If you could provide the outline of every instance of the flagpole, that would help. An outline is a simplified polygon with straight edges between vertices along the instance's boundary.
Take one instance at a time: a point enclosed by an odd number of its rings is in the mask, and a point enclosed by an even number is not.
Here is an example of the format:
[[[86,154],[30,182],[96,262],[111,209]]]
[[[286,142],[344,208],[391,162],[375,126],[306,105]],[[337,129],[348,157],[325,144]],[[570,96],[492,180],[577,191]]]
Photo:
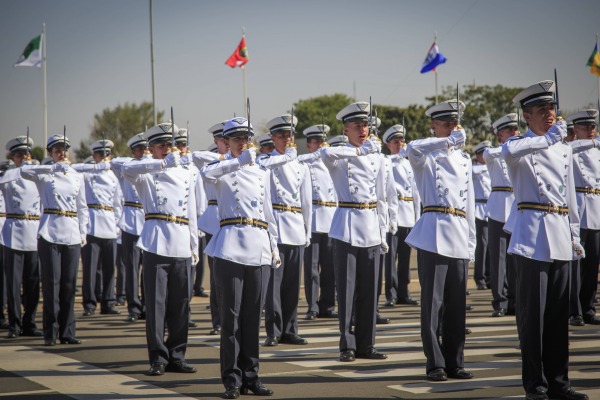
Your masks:
[[[438,75],[437,68],[434,69],[435,75],[435,103],[438,104]],[[437,43],[437,32],[434,32],[434,45],[438,44]]]
[[[153,25],[152,0],[149,0],[149,6],[150,28],[150,40],[151,62],[151,70],[152,92],[152,104],[154,125],[158,124],[157,123],[156,98],[155,100],[155,87],[154,64],[154,59],[153,36]]]
[[[42,26],[42,60],[43,82],[43,123],[44,141],[43,146],[46,146],[47,142],[47,94],[46,71],[46,44],[45,21]]]
[[[241,109],[246,109],[246,118],[248,118],[248,111],[246,106],[247,104],[247,82],[246,71],[246,67],[247,66],[243,65],[241,67],[243,75],[243,108]],[[245,27],[242,27],[242,38],[245,38]]]

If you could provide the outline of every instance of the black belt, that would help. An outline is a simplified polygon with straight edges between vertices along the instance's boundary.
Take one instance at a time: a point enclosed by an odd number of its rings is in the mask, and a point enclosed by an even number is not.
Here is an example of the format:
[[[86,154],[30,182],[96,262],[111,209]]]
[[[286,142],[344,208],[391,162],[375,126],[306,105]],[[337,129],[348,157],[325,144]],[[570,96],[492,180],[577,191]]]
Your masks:
[[[335,202],[330,202],[315,200],[314,201],[313,199],[312,204],[315,205],[330,207],[337,207],[337,203]]]
[[[398,195],[398,200],[409,202],[412,202],[413,201],[413,197],[407,197],[400,195]]]
[[[217,200],[208,200],[208,205],[212,205],[217,206],[218,204]]]
[[[436,212],[440,213],[449,214],[461,217],[466,218],[466,212],[462,210],[451,207],[437,206],[426,206],[422,208],[422,213],[432,212]]]
[[[600,189],[595,189],[583,187],[577,187],[575,188],[576,192],[577,192],[589,194],[600,194]]]
[[[18,214],[12,214],[8,213],[3,215],[0,214],[0,216],[4,216],[7,218],[15,219],[32,220],[40,220],[40,216],[38,215]]]
[[[268,223],[264,221],[257,219],[250,218],[244,217],[238,217],[236,218],[230,218],[224,219],[220,221],[220,227],[232,225],[244,225],[256,227],[267,230],[268,226]]]
[[[99,204],[87,204],[88,208],[104,210],[109,211],[114,211],[114,208],[110,206],[106,206]]]
[[[549,213],[564,214],[562,215],[568,214],[569,210],[568,207],[563,207],[556,205],[550,204],[536,203],[522,202],[518,204],[518,210],[530,210],[543,211]]]
[[[486,203],[489,201],[486,199],[475,199],[475,203]]]
[[[339,202],[338,205],[341,208],[363,209],[372,209],[377,207],[377,203],[375,202],[369,203],[365,203],[345,202]]]
[[[77,213],[76,212],[60,210],[61,209],[44,209],[44,214],[52,214],[61,216],[72,217],[77,217]]]
[[[184,217],[180,217],[172,215],[156,213],[147,213],[149,214],[145,214],[145,220],[163,220],[169,222],[181,224],[185,224],[185,225],[189,224],[189,219]]]
[[[127,206],[137,208],[143,209],[143,205],[141,203],[133,202],[129,202],[125,201],[124,204],[124,206]]]
[[[291,205],[277,204],[272,204],[272,208],[276,210],[281,211],[295,212],[299,213],[302,211],[300,207],[290,206]]]
[[[492,187],[491,191],[494,192],[498,191],[501,192],[513,192],[513,191],[512,187],[500,187],[496,186],[498,187]]]

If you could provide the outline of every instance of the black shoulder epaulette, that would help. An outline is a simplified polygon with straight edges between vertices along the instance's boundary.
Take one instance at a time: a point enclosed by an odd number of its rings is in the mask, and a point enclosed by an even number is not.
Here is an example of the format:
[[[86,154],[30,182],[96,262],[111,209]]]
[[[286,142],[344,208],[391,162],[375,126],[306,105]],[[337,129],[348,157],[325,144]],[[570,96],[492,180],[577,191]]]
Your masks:
[[[266,171],[267,171],[267,168],[264,166],[260,164],[258,164],[261,170]]]
[[[207,164],[207,165],[211,165],[216,164],[220,162],[220,160],[217,160],[213,161]]]

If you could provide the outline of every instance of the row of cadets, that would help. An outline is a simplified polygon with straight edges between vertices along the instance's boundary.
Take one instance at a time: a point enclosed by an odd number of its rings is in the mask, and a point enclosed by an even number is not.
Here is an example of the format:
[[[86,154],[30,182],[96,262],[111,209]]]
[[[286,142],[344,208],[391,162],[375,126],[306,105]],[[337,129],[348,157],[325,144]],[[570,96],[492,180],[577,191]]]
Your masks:
[[[136,244],[141,234],[144,222],[144,210],[137,191],[134,185],[124,177],[122,167],[127,162],[138,162],[150,157],[147,153],[148,143],[143,134],[139,132],[128,140],[127,145],[131,152],[131,157],[120,157],[111,159],[111,167],[118,179],[123,197],[123,207],[118,226],[121,231],[121,253],[125,271],[125,292],[127,303],[128,314],[126,322],[134,322],[140,319],[145,319],[145,303],[140,278],[142,255],[142,250]]]
[[[338,314],[335,310],[335,277],[333,265],[333,255],[332,240],[329,236],[332,220],[337,204],[337,197],[332,179],[322,160],[310,155],[326,145],[327,134],[330,130],[329,125],[321,124],[308,127],[303,132],[307,139],[306,144],[309,154],[299,156],[298,160],[306,165],[309,170],[312,188],[312,215],[310,244],[304,250],[304,282],[305,294],[308,305],[306,320],[314,320],[318,318],[337,318]]]
[[[271,201],[278,232],[278,247],[282,265],[271,273],[265,307],[265,326],[267,334],[265,346],[275,346],[281,343],[304,345],[309,342],[298,334],[298,317],[297,312],[300,289],[300,279],[305,247],[310,246],[312,219],[312,199],[311,180],[308,167],[297,160],[297,152],[291,138],[298,121],[296,117],[286,114],[266,122],[276,149],[272,153],[260,155],[255,162],[271,171],[270,179],[264,185],[270,185]]]
[[[406,155],[405,129],[403,125],[398,124],[389,128],[384,132],[383,141],[390,152],[391,167],[391,177],[393,181],[394,190],[398,200],[396,216],[396,224],[397,230],[395,234],[387,232],[387,240],[389,251],[385,259],[385,291],[386,301],[385,306],[393,308],[396,304],[417,305],[419,301],[412,299],[409,291],[410,277],[410,260],[411,248],[405,241],[420,213],[420,198],[417,190],[413,172]]]
[[[137,245],[144,251],[142,259],[144,293],[146,308],[146,335],[150,368],[147,373],[151,375],[161,375],[166,371],[192,373],[197,370],[185,361],[188,333],[190,272],[198,257],[198,235],[196,223],[195,185],[196,179],[191,169],[182,168],[180,153],[176,149],[170,150],[172,140],[174,136],[171,123],[161,123],[145,131],[144,137],[147,141],[153,158],[124,164],[122,168],[123,176],[134,184],[145,212],[145,221]],[[169,332],[168,339],[164,341],[164,334],[167,327]],[[174,131],[179,132],[175,125]]]
[[[491,181],[490,176],[483,154],[485,150],[491,147],[491,142],[487,140],[479,143],[472,148],[475,154],[475,162],[472,168],[472,177],[474,189],[475,203],[475,217],[476,241],[474,267],[474,279],[478,290],[482,290],[487,289],[490,283],[490,261],[488,247],[488,219],[486,214],[487,204],[491,191]]]
[[[40,285],[40,269],[37,246],[37,234],[39,226],[41,207],[39,194],[36,185],[32,182],[19,177],[11,181],[4,181],[2,176],[0,180],[0,197],[4,199],[6,218],[1,225],[0,242],[3,248],[3,264],[8,266],[5,270],[8,323],[8,338],[16,338],[20,336],[42,336],[43,332],[37,328],[35,321],[39,301]],[[23,165],[31,164],[27,151],[33,147],[33,141],[25,136],[19,136],[6,143],[6,149],[10,154],[10,158],[17,170]],[[12,174],[18,175],[18,170],[8,171],[7,179]],[[3,316],[3,303],[0,315]],[[5,284],[0,281],[0,285]]]
[[[228,142],[231,156],[210,163],[201,169],[202,179],[213,183],[219,206],[220,227],[206,247],[206,254],[214,258],[214,268],[221,322],[220,361],[222,382],[226,390],[225,398],[234,399],[250,391],[256,395],[269,396],[274,392],[262,385],[258,375],[259,365],[259,338],[261,314],[267,292],[271,268],[282,268],[278,247],[278,231],[271,203],[270,170],[255,162],[256,148],[246,149],[253,134],[252,127],[247,119],[238,117],[226,122],[222,135]]]
[[[567,134],[566,123],[561,120],[555,122],[555,83],[551,81],[541,81],[521,91],[514,97],[513,102],[521,106],[524,118],[529,128],[524,135],[510,139],[502,147],[502,153],[512,180],[515,196],[515,205],[504,228],[512,232],[508,252],[516,256],[518,273],[517,282],[518,290],[516,298],[517,321],[522,359],[522,379],[527,399],[556,399],[587,400],[588,396],[573,390],[568,375],[569,350],[568,345],[570,261],[585,257],[585,252],[580,243],[579,221],[573,168],[573,150],[563,139]]]
[[[566,119],[567,123],[572,125],[574,140],[569,143],[573,150],[573,167],[578,210],[580,218],[580,234],[581,242],[585,250],[586,258],[572,262],[570,305],[570,324],[576,326],[582,326],[586,324],[600,325],[600,318],[596,317],[595,301],[598,281],[598,269],[600,262],[600,139],[594,136],[596,131],[597,124],[598,110],[588,109],[573,114]]]
[[[121,314],[115,307],[116,300],[115,287],[116,247],[119,230],[117,224],[121,216],[122,206],[122,194],[118,179],[111,169],[110,160],[114,144],[111,140],[103,140],[94,142],[91,146],[92,157],[96,164],[73,164],[72,168],[81,173],[84,179],[86,199],[89,216],[89,222],[87,228],[86,244],[81,250],[83,272],[82,283],[82,290],[83,316],[89,316],[94,315],[99,301],[101,314]],[[101,279],[100,283],[95,282],[97,278]],[[98,293],[97,287],[102,288]]]
[[[199,239],[201,254],[203,254],[207,244],[217,232],[219,228],[219,214],[218,203],[216,195],[216,188],[214,182],[203,179],[200,175],[196,185],[196,198],[198,214],[198,218],[197,225],[202,237]],[[193,161],[198,169],[202,169],[207,164],[216,160],[230,158],[228,141],[223,135],[223,130],[224,126],[227,121],[222,121],[212,126],[209,130],[213,137],[213,143],[216,147],[216,152],[210,151],[195,151],[192,155]],[[210,273],[210,296],[209,300],[212,326],[209,334],[214,335],[220,334],[221,329],[220,316],[216,283],[214,269],[214,261],[211,256],[207,256],[207,260]]]
[[[431,118],[431,127],[436,137],[414,140],[408,144],[407,155],[414,172],[416,182],[423,206],[421,216],[405,240],[410,246],[419,249],[418,271],[421,288],[421,335],[426,359],[426,372],[429,380],[442,381],[449,377],[457,379],[471,379],[473,374],[464,370],[464,356],[466,309],[467,270],[469,261],[474,259],[475,241],[475,206],[470,157],[461,150],[465,143],[466,133],[458,124],[459,116],[464,110],[464,104],[455,99],[440,103],[429,108],[425,114]],[[443,324],[441,331],[441,343],[438,338],[439,324]]]
[[[515,315],[517,275],[515,256],[506,252],[511,239],[511,234],[503,229],[514,203],[513,187],[506,163],[502,156],[502,145],[519,134],[518,117],[516,113],[510,113],[493,122],[492,127],[500,145],[496,147],[490,147],[484,150],[483,155],[491,180],[491,192],[488,200],[486,214],[488,221],[488,247],[490,262],[490,283],[492,295],[492,317],[501,317],[507,315]]]
[[[64,135],[52,135],[47,142],[47,150],[54,161],[53,165],[25,165],[16,170],[15,179],[19,176],[36,184],[40,198],[43,212],[39,226],[37,250],[41,265],[41,275],[43,302],[43,326],[45,346],[55,346],[57,339],[63,344],[80,344],[81,342],[76,336],[76,325],[74,313],[74,305],[77,273],[82,245],[85,245],[89,217],[83,176],[72,168],[68,160],[68,150],[71,144]]]

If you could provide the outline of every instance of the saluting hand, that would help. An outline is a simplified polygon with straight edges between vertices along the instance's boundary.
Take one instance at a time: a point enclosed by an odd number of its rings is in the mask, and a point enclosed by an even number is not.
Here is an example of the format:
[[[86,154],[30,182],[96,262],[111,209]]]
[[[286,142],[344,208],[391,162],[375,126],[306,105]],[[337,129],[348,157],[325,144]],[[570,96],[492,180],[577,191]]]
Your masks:
[[[544,136],[550,146],[563,140],[567,135],[567,129],[566,124],[564,120],[560,120],[552,125],[548,131]]]
[[[256,156],[256,149],[254,148],[250,148],[245,150],[238,156],[238,160],[241,166],[242,165],[251,164],[255,162]]]
[[[176,167],[181,164],[181,160],[180,153],[177,151],[173,152],[171,152],[162,160],[163,166],[163,168],[171,168]]]
[[[357,149],[357,154],[359,155],[376,154],[381,152],[382,147],[380,142],[370,139],[369,139],[364,142],[362,146]]]
[[[448,141],[448,148],[452,147],[457,148],[464,146],[466,139],[466,134],[465,130],[461,128],[462,129],[453,130],[450,135],[447,139]]]
[[[53,164],[52,165],[52,169],[51,167],[52,172],[65,172],[68,170],[69,164],[68,162],[57,162]]]

